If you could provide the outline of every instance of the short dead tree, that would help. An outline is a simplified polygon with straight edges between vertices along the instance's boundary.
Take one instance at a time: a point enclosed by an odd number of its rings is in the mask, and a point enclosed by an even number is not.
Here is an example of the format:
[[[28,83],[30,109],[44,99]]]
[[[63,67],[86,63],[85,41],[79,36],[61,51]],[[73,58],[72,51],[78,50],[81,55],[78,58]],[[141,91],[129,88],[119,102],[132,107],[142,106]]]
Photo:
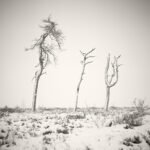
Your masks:
[[[35,111],[36,111],[36,104],[37,96],[39,81],[42,75],[46,73],[44,72],[48,64],[52,62],[52,58],[54,62],[55,60],[56,62],[56,57],[55,50],[57,49],[61,49],[61,46],[63,38],[61,30],[57,29],[57,24],[51,20],[50,16],[48,19],[42,21],[44,22],[44,26],[41,26],[44,30],[42,35],[37,39],[36,38],[35,42],[30,48],[26,49],[26,51],[35,49],[36,48],[38,49],[39,55],[38,64],[35,66],[39,69],[35,72],[35,75],[33,79],[35,79],[35,85],[34,89],[33,96],[32,110]]]
[[[121,56],[120,54],[118,57],[114,56],[114,61],[112,62],[110,62],[110,54],[108,54],[106,67],[105,70],[105,76],[106,92],[106,99],[105,110],[108,111],[110,96],[110,88],[114,86],[115,86],[118,81],[118,77],[119,77],[118,73],[119,71],[119,67],[122,65],[118,64],[118,60]],[[110,64],[112,69],[111,71],[110,69]],[[112,71],[111,73],[109,72]]]
[[[76,111],[78,106],[78,101],[80,89],[81,84],[83,80],[83,76],[85,73],[85,69],[87,65],[93,62],[94,61],[90,61],[89,59],[95,57],[95,56],[90,55],[95,49],[95,48],[89,51],[90,52],[85,53],[81,51],[80,50],[82,57],[83,55],[83,60],[81,62],[82,66],[82,70],[79,82],[77,86],[76,97],[75,106],[74,111]]]

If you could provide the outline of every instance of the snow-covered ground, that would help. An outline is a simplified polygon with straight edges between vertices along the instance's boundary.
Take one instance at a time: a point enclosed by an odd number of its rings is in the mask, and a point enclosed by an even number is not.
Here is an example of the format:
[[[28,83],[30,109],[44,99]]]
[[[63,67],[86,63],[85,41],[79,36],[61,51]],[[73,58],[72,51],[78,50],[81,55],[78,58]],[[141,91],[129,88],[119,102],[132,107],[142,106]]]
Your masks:
[[[34,113],[30,112],[16,113],[10,113],[1,115],[0,122],[0,150],[150,150],[150,114],[148,111],[144,116],[134,117],[133,112],[126,110],[121,111],[119,110],[114,110],[108,113],[100,111],[99,112],[85,111],[87,112],[81,111],[76,113],[63,111],[62,112],[52,111],[45,111]],[[125,113],[126,114],[132,115],[126,119],[127,120],[123,119]],[[128,121],[127,119],[131,120],[133,121]]]

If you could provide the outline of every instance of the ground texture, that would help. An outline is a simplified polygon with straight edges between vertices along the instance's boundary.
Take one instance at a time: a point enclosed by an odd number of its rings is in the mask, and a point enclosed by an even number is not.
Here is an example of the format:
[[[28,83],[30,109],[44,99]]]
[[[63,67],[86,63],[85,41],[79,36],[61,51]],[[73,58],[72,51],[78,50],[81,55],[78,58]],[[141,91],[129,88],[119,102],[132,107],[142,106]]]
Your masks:
[[[90,109],[85,111],[81,110],[75,113],[71,111],[64,110],[46,111],[41,111],[34,113],[25,111],[23,112],[17,112],[11,113],[5,112],[1,112],[0,119],[0,150],[150,150],[150,114],[148,110],[144,115],[140,115],[135,112],[127,109],[123,110],[119,109],[119,110],[114,109],[109,112],[105,112],[99,109],[95,110]]]

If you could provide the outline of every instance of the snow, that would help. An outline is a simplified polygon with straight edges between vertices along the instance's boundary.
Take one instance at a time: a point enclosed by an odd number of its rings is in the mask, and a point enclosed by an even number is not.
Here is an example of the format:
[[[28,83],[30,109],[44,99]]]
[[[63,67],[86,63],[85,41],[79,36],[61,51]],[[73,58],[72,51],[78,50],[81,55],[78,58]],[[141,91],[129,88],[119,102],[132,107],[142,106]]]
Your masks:
[[[93,113],[82,114],[84,113],[80,112],[75,113],[71,112],[52,113],[51,111],[34,113],[30,112],[18,113],[11,113],[8,115],[0,118],[0,150],[26,150],[28,149],[33,150],[94,150],[141,150],[149,150],[150,146],[144,138],[145,135],[150,142],[150,134],[147,132],[150,131],[150,116],[149,114],[142,116],[142,125],[125,128],[127,125],[123,123],[113,124],[114,120],[113,120],[118,113],[116,109],[116,112],[110,113],[105,116],[101,113],[97,114]]]

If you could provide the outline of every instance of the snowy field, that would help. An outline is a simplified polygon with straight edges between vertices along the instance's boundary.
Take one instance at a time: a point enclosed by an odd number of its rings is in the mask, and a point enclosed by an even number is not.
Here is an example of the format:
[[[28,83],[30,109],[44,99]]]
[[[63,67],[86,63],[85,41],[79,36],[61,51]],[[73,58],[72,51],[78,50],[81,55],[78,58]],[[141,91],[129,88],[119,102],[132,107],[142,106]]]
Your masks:
[[[77,113],[70,109],[60,109],[38,110],[35,114],[29,110],[12,112],[8,112],[0,111],[0,150],[150,150],[150,111],[148,108],[142,115],[133,108],[111,108],[109,112],[106,112],[102,109],[93,108],[79,109]]]

